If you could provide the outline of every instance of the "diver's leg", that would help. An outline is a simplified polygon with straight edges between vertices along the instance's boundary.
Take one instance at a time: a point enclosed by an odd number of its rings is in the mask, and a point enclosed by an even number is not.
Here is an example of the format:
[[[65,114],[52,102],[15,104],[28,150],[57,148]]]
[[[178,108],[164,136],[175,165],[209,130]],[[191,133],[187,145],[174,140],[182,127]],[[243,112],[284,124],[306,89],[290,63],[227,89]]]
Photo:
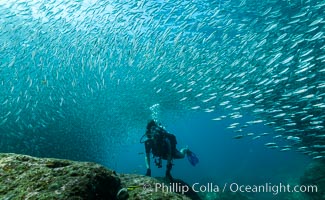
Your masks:
[[[185,157],[189,151],[188,147],[184,148],[183,147],[180,151],[178,150],[175,151],[175,153],[174,158],[177,159],[181,159]]]
[[[165,176],[167,180],[172,181],[173,181],[173,178],[171,174],[172,164],[171,162],[168,162],[166,169],[166,175]]]
[[[181,155],[182,153],[183,159],[185,156],[185,154],[186,156],[189,151],[188,147],[184,147],[186,148],[182,148],[180,151]]]
[[[168,149],[166,150],[168,151],[167,158],[166,175],[166,178],[170,181],[174,180],[173,179],[171,175],[172,163],[172,153],[171,144],[169,140],[166,141]]]

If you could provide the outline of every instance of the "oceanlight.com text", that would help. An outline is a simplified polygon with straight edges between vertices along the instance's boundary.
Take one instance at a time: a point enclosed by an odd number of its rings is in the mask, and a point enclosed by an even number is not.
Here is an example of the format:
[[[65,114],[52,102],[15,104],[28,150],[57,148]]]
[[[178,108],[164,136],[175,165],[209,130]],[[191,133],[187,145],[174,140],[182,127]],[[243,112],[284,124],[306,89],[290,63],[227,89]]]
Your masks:
[[[318,189],[317,185],[295,185],[293,186],[289,184],[285,184],[281,183],[277,184],[266,183],[261,185],[243,185],[236,183],[231,183],[229,186],[229,191],[233,192],[252,193],[271,193],[274,195],[285,192],[292,193],[297,193],[301,192],[302,193],[311,192],[316,192],[319,190]]]
[[[179,183],[172,183],[168,184],[160,183],[156,183],[154,184],[144,184],[143,189],[148,191],[155,192],[161,191],[162,192],[173,192],[180,193],[184,194],[190,191],[199,192],[212,192],[216,193],[221,192],[230,192],[253,193],[271,193],[274,195],[285,192],[290,193],[303,193],[310,192],[308,193],[318,192],[318,188],[317,185],[293,185],[280,183],[276,184],[268,183],[257,185],[251,184],[253,185],[234,183],[226,183],[222,185],[211,183],[195,183],[191,185],[187,185]]]

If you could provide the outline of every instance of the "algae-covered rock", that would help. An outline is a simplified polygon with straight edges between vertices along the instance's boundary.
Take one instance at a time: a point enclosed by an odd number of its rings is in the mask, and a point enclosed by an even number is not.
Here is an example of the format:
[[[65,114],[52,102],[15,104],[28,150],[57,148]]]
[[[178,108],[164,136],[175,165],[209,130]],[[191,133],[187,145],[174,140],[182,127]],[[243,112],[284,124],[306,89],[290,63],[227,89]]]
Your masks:
[[[317,188],[317,192],[316,192],[314,187],[313,191],[309,190],[309,192],[304,193],[312,200],[324,200],[325,198],[325,162],[318,161],[320,162],[314,162],[309,165],[306,170],[300,181],[301,185],[308,186],[312,189],[311,186],[316,186]]]
[[[140,175],[124,174],[116,174],[115,172],[95,163],[83,162],[78,162],[60,159],[42,158],[37,158],[25,155],[11,154],[0,154],[0,199],[13,200],[19,199],[32,200],[112,200],[141,199],[162,200],[166,199],[185,200],[189,200],[189,198],[181,194],[177,194],[171,191],[164,191],[161,189],[154,191],[155,184],[164,184],[157,179]]]
[[[12,199],[47,200],[56,199],[69,200],[86,199],[88,200],[115,199],[117,193],[120,188],[120,180],[114,172],[94,163],[80,162],[76,162],[65,160],[45,158],[36,158],[24,155],[10,154],[0,154],[0,175],[1,179],[0,186],[0,199]]]

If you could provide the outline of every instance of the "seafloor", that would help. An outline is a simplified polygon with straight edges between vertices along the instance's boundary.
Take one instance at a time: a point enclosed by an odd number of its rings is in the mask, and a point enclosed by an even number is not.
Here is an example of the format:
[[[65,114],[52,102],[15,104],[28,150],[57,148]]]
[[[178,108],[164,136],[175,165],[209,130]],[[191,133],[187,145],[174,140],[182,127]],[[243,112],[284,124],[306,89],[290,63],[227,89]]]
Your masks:
[[[171,199],[193,199],[197,200],[201,199],[216,200],[247,200],[252,198],[240,193],[221,192],[197,193],[191,190],[181,195],[181,191],[172,192],[154,188],[154,184],[171,184],[188,185],[183,181],[178,179],[170,182],[163,178],[154,178],[136,174],[119,174],[113,171],[95,163],[73,161],[49,158],[37,158],[25,155],[2,153],[0,156],[0,174],[1,178],[0,187],[0,199],[13,200],[17,199],[42,200],[56,199],[61,200],[83,200],[132,199],[154,199],[158,200]],[[308,167],[300,179],[300,185],[318,185],[318,191],[311,193],[285,193],[279,194],[278,199],[287,200],[321,200],[325,199],[325,162],[313,162]]]

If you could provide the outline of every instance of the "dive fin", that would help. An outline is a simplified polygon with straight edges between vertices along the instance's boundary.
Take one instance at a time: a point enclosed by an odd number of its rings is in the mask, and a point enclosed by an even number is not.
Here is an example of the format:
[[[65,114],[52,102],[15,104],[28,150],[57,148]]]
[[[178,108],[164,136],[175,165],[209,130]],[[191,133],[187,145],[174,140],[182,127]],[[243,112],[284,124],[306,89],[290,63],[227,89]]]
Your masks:
[[[194,166],[199,163],[199,159],[198,158],[193,152],[189,151],[188,150],[187,155],[188,160],[192,166]]]

